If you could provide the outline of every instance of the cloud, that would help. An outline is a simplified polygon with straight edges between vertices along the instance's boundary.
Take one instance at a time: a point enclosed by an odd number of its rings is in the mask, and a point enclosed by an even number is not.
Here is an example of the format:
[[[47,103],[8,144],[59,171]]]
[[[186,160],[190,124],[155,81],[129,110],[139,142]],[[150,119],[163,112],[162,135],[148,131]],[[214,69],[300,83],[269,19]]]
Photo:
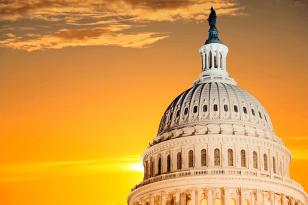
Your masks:
[[[74,176],[94,174],[101,173],[112,173],[135,172],[143,172],[142,164],[140,162],[140,158],[137,156],[123,156],[125,157],[113,158],[109,158],[89,160],[77,161],[56,162],[46,163],[23,164],[7,165],[0,165],[0,182],[26,181],[31,180],[38,180],[47,178],[69,176]]]
[[[102,46],[102,45],[127,47],[136,48],[144,48],[156,42],[165,38],[169,37],[168,35],[154,32],[146,32],[124,33],[117,33],[119,32],[132,27],[128,25],[114,25],[107,27],[98,27],[91,29],[67,30],[61,30],[53,34],[49,34],[26,40],[20,37],[18,38],[12,34],[6,35],[11,38],[1,41],[0,42],[0,47],[9,47],[14,49],[25,50],[29,52],[37,50],[54,49],[59,49],[67,47],[86,46]],[[27,34],[24,36],[35,36],[32,34]]]
[[[15,37],[4,38],[0,43],[0,47],[8,47],[16,49],[29,51],[49,49],[59,49],[67,47],[86,46],[115,46],[137,48],[145,48],[154,43],[170,36],[166,34],[151,31],[137,32],[131,32],[130,28],[144,25],[151,22],[174,22],[180,20],[191,20],[202,21],[206,20],[210,11],[210,7],[213,6],[219,16],[226,15],[246,15],[237,0],[180,0],[176,1],[172,0],[64,0],[5,0],[0,2],[0,21],[4,21],[11,24],[0,30],[6,33],[12,33]],[[14,23],[18,20],[24,25],[34,25],[30,27],[14,27]],[[28,30],[36,30],[36,34],[30,33],[22,33]],[[43,19],[45,26],[36,24],[38,20],[42,24]]]

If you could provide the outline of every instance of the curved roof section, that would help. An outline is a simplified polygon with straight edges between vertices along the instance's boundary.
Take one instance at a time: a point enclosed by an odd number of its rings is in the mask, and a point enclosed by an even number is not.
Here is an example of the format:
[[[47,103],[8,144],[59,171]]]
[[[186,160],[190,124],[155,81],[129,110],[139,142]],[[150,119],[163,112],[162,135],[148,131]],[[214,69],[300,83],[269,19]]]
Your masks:
[[[265,131],[274,132],[272,124],[269,115],[259,101],[248,92],[234,85],[220,82],[211,82],[209,83],[198,84],[180,94],[169,106],[165,112],[162,118],[159,126],[158,135],[161,135],[172,130],[195,125],[199,125],[215,123],[215,124],[220,123],[241,124],[263,128]]]

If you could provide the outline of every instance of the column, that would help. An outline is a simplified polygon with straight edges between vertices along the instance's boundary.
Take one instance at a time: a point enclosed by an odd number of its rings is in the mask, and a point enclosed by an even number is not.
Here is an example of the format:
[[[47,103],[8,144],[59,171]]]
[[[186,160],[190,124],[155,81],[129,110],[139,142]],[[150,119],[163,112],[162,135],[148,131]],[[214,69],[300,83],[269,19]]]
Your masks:
[[[165,192],[161,192],[161,205],[166,205],[166,193]]]
[[[211,69],[214,69],[214,51],[213,50],[211,51],[212,55],[211,57],[213,57],[211,59],[212,65]]]
[[[146,203],[146,202],[145,198],[142,198],[141,201],[141,205],[145,205]]]
[[[209,51],[207,51],[206,54],[206,68],[208,71],[209,67]]]
[[[291,205],[295,205],[295,198],[293,196],[291,199]]]
[[[275,205],[275,197],[274,192],[271,191],[270,194],[270,201],[271,205]]]
[[[196,202],[195,198],[196,200],[195,193],[195,188],[191,188],[190,190],[191,194],[191,205],[196,205],[196,203],[195,200]]]
[[[202,52],[202,71],[204,71],[206,67],[205,62],[206,62],[205,57],[206,57],[204,52]]]
[[[224,189],[224,205],[229,205],[229,189],[230,188],[226,187]]]
[[[197,191],[197,198],[196,205],[200,205],[202,197],[203,191],[203,189],[202,188],[198,188]]]
[[[264,201],[263,205],[268,205],[268,195],[265,191],[265,193],[263,193],[263,203]]]
[[[154,194],[151,194],[150,197],[150,205],[154,205],[154,198],[155,200]]]
[[[256,205],[261,205],[261,192],[262,191],[258,190],[256,191],[257,203]]]
[[[207,192],[208,200],[208,205],[213,205],[212,189],[212,187],[207,187],[208,194]]]
[[[216,58],[217,68],[220,69],[220,54],[218,50],[216,50]]]
[[[177,189],[175,191],[175,205],[180,205],[180,191],[181,190]]]
[[[239,205],[245,205],[245,188],[241,188],[241,204]]]
[[[251,200],[251,205],[256,205],[255,202],[255,192],[253,190]]]
[[[284,194],[283,193],[281,197],[282,199],[282,205],[287,205],[286,195]]]
[[[187,201],[186,197],[186,193],[184,190],[181,194],[181,205],[186,205],[186,199]]]

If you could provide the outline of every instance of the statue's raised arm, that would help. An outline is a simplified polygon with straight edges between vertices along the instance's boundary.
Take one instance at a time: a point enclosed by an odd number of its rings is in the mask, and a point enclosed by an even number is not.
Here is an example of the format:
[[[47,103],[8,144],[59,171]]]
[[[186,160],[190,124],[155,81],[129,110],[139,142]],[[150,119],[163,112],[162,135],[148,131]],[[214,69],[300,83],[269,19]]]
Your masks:
[[[212,27],[216,25],[216,18],[217,18],[215,10],[214,11],[213,7],[211,7],[211,12],[208,19],[207,19],[209,23],[209,26]]]

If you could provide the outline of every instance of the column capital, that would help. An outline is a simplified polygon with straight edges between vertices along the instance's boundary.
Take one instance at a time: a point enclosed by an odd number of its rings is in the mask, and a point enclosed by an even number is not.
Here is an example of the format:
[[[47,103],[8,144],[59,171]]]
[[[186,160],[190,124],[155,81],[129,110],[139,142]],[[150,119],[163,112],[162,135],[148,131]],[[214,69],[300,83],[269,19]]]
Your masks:
[[[229,192],[230,188],[228,187],[224,187],[224,191],[227,192]]]
[[[213,191],[213,187],[206,187],[208,191],[212,192]]]
[[[166,197],[166,193],[167,192],[163,191],[161,192],[161,196],[165,198]]]
[[[175,194],[180,194],[182,192],[181,189],[176,189],[174,190]]]
[[[195,192],[196,190],[196,188],[192,187],[190,189],[191,192]]]

